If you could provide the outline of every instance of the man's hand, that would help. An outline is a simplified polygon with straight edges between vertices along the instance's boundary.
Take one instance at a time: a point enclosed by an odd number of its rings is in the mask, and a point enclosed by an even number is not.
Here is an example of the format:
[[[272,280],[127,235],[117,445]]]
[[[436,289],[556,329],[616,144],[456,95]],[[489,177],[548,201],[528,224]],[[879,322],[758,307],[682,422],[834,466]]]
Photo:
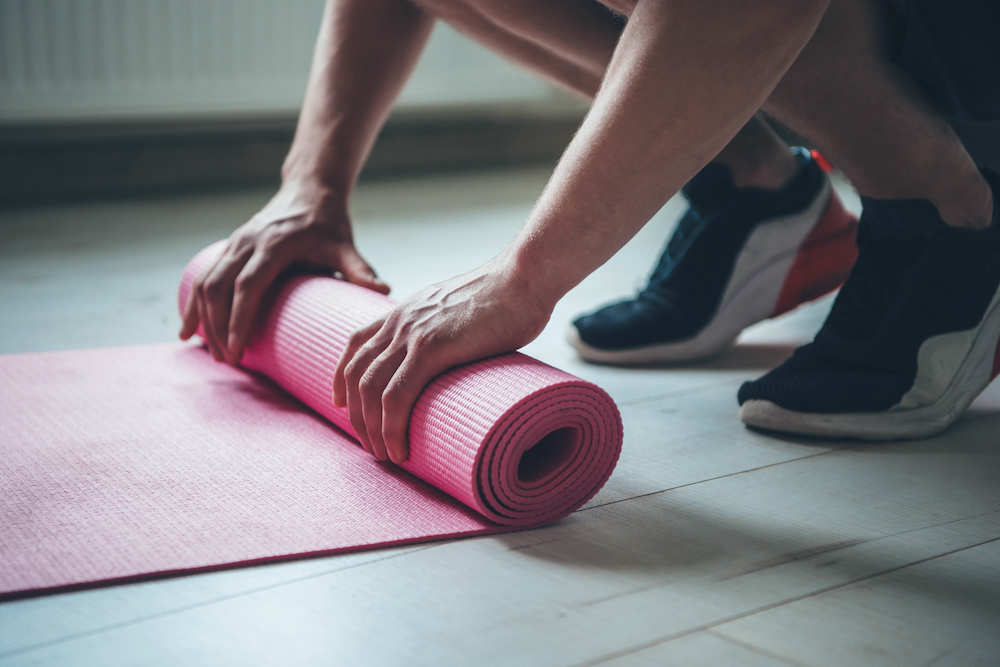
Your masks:
[[[516,278],[508,262],[502,256],[477,270],[429,287],[400,303],[390,313],[353,333],[334,371],[333,400],[337,407],[347,406],[351,423],[365,449],[379,459],[402,463],[408,456],[407,429],[412,409],[421,391],[439,374],[457,365],[515,350],[533,340],[543,330],[553,307],[535,295],[527,282]]]
[[[390,288],[380,281],[354,247],[351,225],[343,199],[316,185],[286,184],[262,210],[232,234],[223,253],[213,265],[208,266],[196,280],[185,308],[180,337],[185,340],[194,335],[201,321],[209,350],[216,360],[236,364],[240,359],[262,296],[282,271],[293,265],[338,272],[349,281],[385,294]]]

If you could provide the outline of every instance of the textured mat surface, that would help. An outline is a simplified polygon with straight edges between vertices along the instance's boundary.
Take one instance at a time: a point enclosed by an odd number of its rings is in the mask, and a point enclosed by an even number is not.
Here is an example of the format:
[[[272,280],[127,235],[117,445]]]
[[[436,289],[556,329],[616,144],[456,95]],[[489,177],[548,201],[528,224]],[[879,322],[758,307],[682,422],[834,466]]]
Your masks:
[[[608,480],[621,448],[621,420],[612,401],[601,389],[518,353],[459,367],[437,378],[421,395],[410,422],[410,457],[402,469],[375,461],[355,443],[347,415],[330,403],[333,366],[350,332],[392,304],[386,297],[329,278],[297,277],[285,281],[270,297],[243,359],[248,372],[215,363],[200,346],[176,344],[3,356],[0,361],[0,503],[0,596],[320,553],[490,532],[553,522],[583,505]],[[178,296],[183,304],[194,276],[220,249],[218,243],[199,254],[185,270]]]

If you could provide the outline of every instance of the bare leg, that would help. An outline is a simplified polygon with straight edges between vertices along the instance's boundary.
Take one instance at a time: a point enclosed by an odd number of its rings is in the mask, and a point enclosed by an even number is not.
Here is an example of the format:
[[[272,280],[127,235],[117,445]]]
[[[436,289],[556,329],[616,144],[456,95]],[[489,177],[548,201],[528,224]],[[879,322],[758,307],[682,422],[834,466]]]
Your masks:
[[[837,163],[861,194],[877,198],[890,199],[923,198],[935,203],[943,219],[951,225],[975,228],[987,227],[992,217],[992,197],[990,189],[946,119],[942,117],[908,76],[890,62],[889,50],[890,22],[894,17],[885,3],[875,0],[833,0],[814,35],[763,107],[791,128],[807,136]]]
[[[935,203],[946,223],[976,228],[988,226],[992,213],[992,193],[950,126],[909,77],[890,62],[891,21],[899,20],[899,2],[890,5],[883,0],[834,0],[813,37],[763,107],[813,141],[837,163],[862,194],[879,198],[925,198]],[[589,78],[605,70],[609,42],[618,37],[614,19],[593,10],[593,3],[527,0],[468,0],[464,5],[482,18],[489,31],[498,32],[543,49],[552,57],[577,66],[589,81],[578,93],[593,96]],[[780,187],[794,171],[795,165],[786,147],[764,122],[755,116],[714,159],[732,169],[738,186]],[[628,16],[636,4],[628,0],[609,0],[608,5]],[[483,40],[484,32],[466,29],[472,37]],[[558,81],[557,72],[546,73]]]
[[[796,173],[798,166],[789,148],[766,122],[762,120],[758,113],[748,122],[716,157],[713,161],[727,166],[734,175],[734,182],[737,187],[751,186],[765,188],[778,189],[790,180]]]
[[[573,0],[522,0],[499,3],[488,0],[417,0],[420,5],[473,39],[511,60],[588,99],[594,99],[623,26],[623,21],[598,2]],[[796,173],[797,163],[788,147],[759,116],[755,115],[714,160],[730,168],[738,187],[780,188]],[[632,8],[624,5],[615,10]]]
[[[596,2],[577,2],[564,6],[563,0],[553,0],[514,6],[496,6],[487,0],[413,0],[416,4],[472,39],[512,61],[590,100],[596,95],[621,31],[622,23]],[[523,27],[534,22],[539,23],[529,31]]]
[[[585,47],[582,38],[580,51],[571,58],[553,48],[549,40],[528,39],[499,24],[473,4],[464,0],[414,0],[417,5],[482,45],[512,61],[589,100],[596,95],[608,60],[620,33],[620,26],[608,16],[585,27],[580,34],[591,41]]]

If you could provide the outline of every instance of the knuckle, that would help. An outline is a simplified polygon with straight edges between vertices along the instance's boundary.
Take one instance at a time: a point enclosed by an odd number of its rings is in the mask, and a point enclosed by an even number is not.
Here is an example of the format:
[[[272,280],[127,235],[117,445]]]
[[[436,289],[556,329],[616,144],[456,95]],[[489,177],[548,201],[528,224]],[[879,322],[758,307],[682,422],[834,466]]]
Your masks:
[[[258,245],[258,251],[265,256],[272,256],[280,252],[285,248],[290,246],[294,246],[296,241],[302,237],[296,230],[290,229],[270,227],[262,236]]]
[[[382,395],[382,404],[384,408],[388,409],[400,407],[403,403],[404,399],[402,389],[397,385],[391,385],[386,388]]]
[[[254,276],[250,275],[240,274],[234,281],[233,287],[235,292],[242,293],[248,292],[252,289],[254,282]]]
[[[204,294],[209,297],[215,297],[220,295],[225,290],[222,281],[218,278],[210,278],[205,281],[203,288]]]
[[[356,350],[360,347],[361,340],[357,332],[354,332],[347,337],[344,349],[345,351]],[[354,362],[352,359],[347,365],[348,369]]]
[[[265,243],[262,247],[258,248],[256,252],[258,264],[268,264],[277,260],[279,257],[282,250],[282,247],[276,244],[271,244]]]
[[[368,369],[361,377],[358,382],[359,390],[364,394],[369,394],[377,389],[376,383],[371,369]]]
[[[425,335],[417,335],[412,337],[412,340],[408,344],[409,351],[418,358],[424,358],[434,346],[434,341]]]
[[[360,385],[362,379],[361,375],[364,369],[359,361],[356,358],[348,363],[344,371],[345,377],[350,383]]]
[[[348,348],[357,348],[367,340],[367,332],[365,327],[354,331],[348,336],[347,343]]]

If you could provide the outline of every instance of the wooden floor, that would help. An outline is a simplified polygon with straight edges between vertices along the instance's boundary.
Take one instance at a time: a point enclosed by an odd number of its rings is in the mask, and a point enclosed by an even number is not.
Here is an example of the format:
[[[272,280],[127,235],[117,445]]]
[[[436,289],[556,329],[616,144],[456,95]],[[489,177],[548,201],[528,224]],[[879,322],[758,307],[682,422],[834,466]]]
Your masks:
[[[683,205],[675,199],[629,246],[564,299],[547,330],[526,352],[605,387],[618,402],[625,421],[625,447],[621,462],[605,489],[588,506],[556,525],[539,530],[277,564],[0,604],[0,665],[10,665],[741,665],[1000,665],[1000,383],[992,386],[946,434],[923,441],[870,444],[776,437],[747,430],[737,419],[736,391],[741,383],[773,367],[815,332],[829,307],[829,299],[749,330],[729,353],[708,364],[624,370],[581,364],[562,339],[572,316],[639,287]],[[174,291],[181,267],[196,250],[227,233],[262,205],[269,193],[255,191],[0,211],[0,351],[13,352],[169,341],[178,330]],[[370,183],[361,188],[354,205],[360,248],[400,296],[488,259],[510,240],[545,183],[542,169]]]

